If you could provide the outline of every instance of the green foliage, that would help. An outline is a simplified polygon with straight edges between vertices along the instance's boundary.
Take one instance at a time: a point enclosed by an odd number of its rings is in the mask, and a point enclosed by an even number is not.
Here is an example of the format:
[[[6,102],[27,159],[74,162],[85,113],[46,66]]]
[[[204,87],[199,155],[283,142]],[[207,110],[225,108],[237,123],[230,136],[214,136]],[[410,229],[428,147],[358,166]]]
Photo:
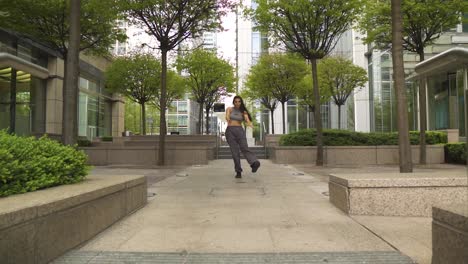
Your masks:
[[[46,43],[54,49],[60,52],[63,57],[67,55],[69,36],[69,19],[70,9],[69,1],[61,0],[0,0],[1,11],[5,14],[0,17],[0,25],[5,28],[14,30],[20,33],[28,35],[39,41]],[[81,0],[81,36],[80,51],[88,50],[94,53],[101,54],[108,54],[108,48],[117,40],[124,41],[126,38],[125,32],[123,32],[116,27],[116,20],[122,19],[120,1],[116,0]]]
[[[227,61],[217,57],[215,51],[200,49],[196,49],[177,58],[176,64],[177,70],[186,72],[188,76],[185,80],[186,85],[189,87],[193,98],[199,105],[200,109],[199,116],[199,120],[202,120],[203,109],[206,109],[208,114],[214,103],[218,101],[223,96],[227,95],[227,93],[233,91],[234,81],[235,80],[233,67]],[[197,132],[201,134],[201,126],[197,125]],[[207,121],[206,128],[208,131],[209,121]]]
[[[113,137],[111,136],[103,136],[102,138],[101,136],[101,141],[106,142],[112,142],[113,141]]]
[[[318,78],[321,86],[328,89],[336,105],[344,105],[347,99],[356,88],[362,88],[368,80],[366,70],[361,67],[354,65],[352,61],[341,57],[327,57],[327,58],[320,60],[318,64]]]
[[[467,164],[467,147],[466,143],[449,143],[444,146],[445,162],[448,163],[463,164]]]
[[[257,0],[257,9],[246,11],[257,22],[259,30],[263,32],[270,32],[276,41],[281,42],[285,45],[288,50],[301,54],[301,56],[308,60],[323,58],[332,50],[341,34],[350,28],[356,20],[361,11],[363,6],[361,0],[317,0],[313,1],[307,0]]]
[[[271,54],[265,54],[260,57],[256,65],[252,66],[249,75],[248,74],[246,85],[252,94],[251,97],[255,96],[264,97],[272,97],[281,102],[285,102],[295,97],[297,90],[307,73],[307,66],[304,60],[292,54],[284,53],[275,53]]]
[[[225,87],[227,92],[233,91],[235,78],[233,73],[234,69],[227,61],[217,57],[216,53],[213,51],[201,49],[196,49],[187,53],[182,56],[178,57],[176,64],[178,71],[183,71],[187,72],[186,84],[190,89],[194,100],[200,104],[204,104],[208,101],[215,101],[219,98],[221,90],[218,89],[221,87]]]
[[[77,139],[77,145],[80,147],[90,147],[92,144],[93,143],[89,140],[85,138],[83,139],[78,138],[80,139]]]
[[[54,186],[65,184],[75,183],[83,180],[89,171],[90,167],[86,165],[87,156],[82,151],[78,151],[73,147],[63,145],[46,137],[40,139],[20,137],[8,134],[4,131],[0,131],[0,197],[15,194],[27,192]]]
[[[423,52],[423,48],[431,43],[440,36],[441,33],[454,27],[461,22],[461,14],[467,10],[468,4],[467,0],[447,0],[443,1],[437,0],[404,0],[402,4],[403,32],[404,48],[409,51],[419,53]],[[361,31],[367,34],[365,41],[367,43],[375,43],[378,48],[383,49],[388,48],[391,43],[391,11],[390,0],[371,0],[365,2],[365,8],[359,24]]]
[[[107,88],[112,92],[117,92],[124,95],[135,102],[141,104],[146,103],[155,99],[156,93],[160,86],[160,77],[161,67],[160,63],[156,58],[149,54],[138,54],[128,57],[120,57],[116,59],[106,71],[106,80]]]
[[[371,133],[357,132],[342,130],[324,130],[323,134],[324,136],[324,145],[329,146],[365,146],[388,145],[398,145],[398,133]],[[307,129],[281,136],[280,141],[280,145],[285,146],[316,146],[316,131],[312,129]],[[431,131],[427,131],[426,144],[442,144],[447,142],[447,134],[443,132]],[[410,131],[410,141],[413,146],[419,144],[419,131]]]

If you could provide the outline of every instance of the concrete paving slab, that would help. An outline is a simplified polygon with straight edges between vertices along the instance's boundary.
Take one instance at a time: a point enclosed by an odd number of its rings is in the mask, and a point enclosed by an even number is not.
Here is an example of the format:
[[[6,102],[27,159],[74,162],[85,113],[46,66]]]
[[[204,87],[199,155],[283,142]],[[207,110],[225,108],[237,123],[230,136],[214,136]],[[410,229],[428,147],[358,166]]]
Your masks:
[[[420,264],[430,264],[432,255],[432,218],[426,217],[396,217],[374,216],[353,216],[354,219],[367,228],[371,230],[383,239],[387,241],[404,253]]]
[[[243,163],[244,171],[242,180],[235,180],[232,160],[216,160],[205,166],[192,166],[184,169],[184,177],[173,175],[150,185],[148,190],[157,194],[148,200],[147,206],[108,229],[76,251],[81,252],[101,252],[100,256],[106,256],[107,252],[120,252],[123,256],[129,252],[146,252],[153,254],[168,252],[186,252],[188,256],[203,253],[205,257],[215,253],[257,253],[259,258],[265,257],[260,254],[279,254],[284,257],[295,252],[310,253],[325,252],[324,258],[337,254],[356,253],[355,259],[365,259],[369,252],[377,252],[380,257],[394,250],[390,245],[333,206],[328,200],[326,183],[322,175],[305,172],[289,165],[285,166],[274,164],[267,160],[262,160],[262,165],[257,173],[251,173],[247,164]],[[313,263],[315,262],[292,262],[290,263]],[[399,260],[409,261],[404,256]],[[227,261],[214,263],[236,263]]]

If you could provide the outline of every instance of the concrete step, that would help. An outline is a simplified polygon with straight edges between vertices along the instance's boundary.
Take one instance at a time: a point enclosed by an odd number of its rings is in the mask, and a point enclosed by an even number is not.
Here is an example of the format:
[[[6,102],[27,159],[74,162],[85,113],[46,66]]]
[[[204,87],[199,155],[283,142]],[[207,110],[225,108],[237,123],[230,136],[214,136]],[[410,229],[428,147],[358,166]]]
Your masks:
[[[229,147],[220,147],[219,149],[218,147],[217,159],[232,159],[232,156],[231,151]],[[249,147],[249,150],[253,152],[257,157],[257,158],[264,159],[266,158],[266,155],[264,147],[260,146],[261,147]],[[244,158],[242,154],[241,153],[241,158]]]

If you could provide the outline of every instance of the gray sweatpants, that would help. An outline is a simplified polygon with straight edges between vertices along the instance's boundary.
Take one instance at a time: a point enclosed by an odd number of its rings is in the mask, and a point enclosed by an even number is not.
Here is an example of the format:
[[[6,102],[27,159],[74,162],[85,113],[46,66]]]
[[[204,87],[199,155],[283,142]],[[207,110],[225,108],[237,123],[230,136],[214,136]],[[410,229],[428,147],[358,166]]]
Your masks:
[[[256,161],[257,161],[255,154],[248,149],[247,141],[245,131],[242,126],[228,126],[225,132],[226,139],[229,145],[232,154],[236,172],[242,172],[241,164],[240,159],[240,150],[247,161],[250,165]]]

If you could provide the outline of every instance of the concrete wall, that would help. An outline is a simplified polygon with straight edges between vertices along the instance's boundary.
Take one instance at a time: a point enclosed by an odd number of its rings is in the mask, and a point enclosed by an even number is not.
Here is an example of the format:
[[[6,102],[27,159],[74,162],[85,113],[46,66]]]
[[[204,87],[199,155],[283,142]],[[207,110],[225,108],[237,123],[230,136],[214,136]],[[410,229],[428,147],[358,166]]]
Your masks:
[[[121,137],[113,138],[113,142],[93,142],[93,147],[84,147],[80,148],[88,155],[88,162],[92,165],[130,165],[153,166],[157,165],[159,145],[159,136],[132,136],[128,137]],[[166,138],[166,165],[185,165],[208,164],[208,161],[214,159],[216,147],[216,136],[212,135],[168,135]]]
[[[329,165],[392,165],[399,164],[398,146],[324,146],[324,164]],[[314,163],[316,158],[316,147],[308,146],[279,146],[268,148],[270,158],[273,162],[282,164],[286,163],[295,164]],[[427,164],[440,164],[444,163],[444,150],[443,145],[427,145]],[[412,146],[412,160],[415,164],[419,163],[419,146]]]
[[[123,217],[145,205],[147,200],[147,193],[146,178],[139,176],[118,176],[114,177],[102,176],[93,176],[81,183],[60,186],[39,191],[6,197],[0,200],[0,259],[2,264],[9,264],[48,263],[73,248],[90,239]]]
[[[468,203],[463,204],[456,204],[449,206],[443,206],[445,207],[438,206],[433,208],[432,239],[432,247],[433,249],[432,264],[459,263],[468,263]]]

